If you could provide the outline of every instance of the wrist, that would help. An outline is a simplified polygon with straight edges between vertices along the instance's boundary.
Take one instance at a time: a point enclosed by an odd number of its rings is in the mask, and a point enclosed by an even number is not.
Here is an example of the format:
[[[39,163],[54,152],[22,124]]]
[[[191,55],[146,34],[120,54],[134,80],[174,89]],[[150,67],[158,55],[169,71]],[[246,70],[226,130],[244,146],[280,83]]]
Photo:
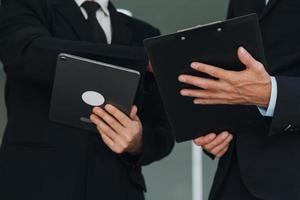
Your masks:
[[[133,148],[128,149],[127,153],[128,153],[135,156],[141,155],[143,151],[143,144],[142,135],[140,132],[139,136],[140,135],[139,139],[137,141],[132,147]]]
[[[140,144],[139,145],[132,149],[127,151],[127,153],[128,153],[134,156],[138,156],[142,154],[143,150],[143,146],[144,145]]]
[[[264,109],[267,109],[269,105],[271,99],[272,89],[272,83],[270,75],[268,79],[268,82],[264,84],[262,88],[260,93],[257,94],[261,94],[262,99],[260,100],[262,101],[256,104],[259,108],[260,107]]]

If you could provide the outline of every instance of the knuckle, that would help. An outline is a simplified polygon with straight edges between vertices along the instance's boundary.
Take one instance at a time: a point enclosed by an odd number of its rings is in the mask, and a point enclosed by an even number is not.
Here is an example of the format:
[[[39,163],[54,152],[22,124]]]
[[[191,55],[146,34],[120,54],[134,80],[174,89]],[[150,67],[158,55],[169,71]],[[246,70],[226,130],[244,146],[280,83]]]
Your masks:
[[[110,105],[110,109],[111,113],[115,114],[117,111],[115,107],[111,106]]]
[[[218,151],[219,150],[213,149],[215,150],[211,150],[211,152],[213,155],[217,155]]]
[[[110,119],[109,122],[110,125],[112,126],[116,126],[117,124],[115,120]]]
[[[203,148],[208,151],[210,152],[212,149],[213,148],[208,145],[203,145]]]
[[[133,140],[133,136],[127,133],[126,134],[126,138],[127,142],[131,143]]]
[[[101,123],[99,126],[102,130],[106,132],[107,130],[108,132],[108,127],[105,125]]]
[[[121,120],[119,121],[125,121],[126,119],[126,117],[125,116],[121,116],[119,119]]]
[[[133,129],[135,134],[138,134],[140,130],[140,126],[137,124],[135,124]]]
[[[209,72],[212,76],[216,77],[217,76],[217,72],[214,70],[209,70]]]
[[[197,85],[201,86],[201,88],[205,89],[209,89],[210,87],[210,85],[208,83],[204,82],[199,82],[199,84]]]
[[[113,122],[112,118],[111,118],[107,115],[105,115],[105,121],[110,124],[114,123]]]
[[[203,145],[208,144],[202,140],[200,141],[201,140],[197,141],[196,140],[196,144],[199,146],[205,146]]]
[[[99,134],[103,135],[101,133],[104,131],[99,127],[101,126],[97,126],[97,129],[99,133]]]
[[[127,148],[128,150],[129,144],[130,143],[123,143],[122,145],[122,149],[124,152]]]
[[[97,126],[98,129],[102,131],[105,131],[106,126],[105,128],[102,123],[99,123]]]
[[[98,107],[94,107],[93,110],[94,113],[100,114],[101,113],[99,108]]]

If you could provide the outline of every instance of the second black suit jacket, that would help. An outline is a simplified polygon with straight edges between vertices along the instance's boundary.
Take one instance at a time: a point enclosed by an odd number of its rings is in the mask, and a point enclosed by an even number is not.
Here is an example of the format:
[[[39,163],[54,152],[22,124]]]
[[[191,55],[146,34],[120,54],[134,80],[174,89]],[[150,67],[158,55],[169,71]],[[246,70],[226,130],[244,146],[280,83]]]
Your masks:
[[[300,36],[300,23],[297,22],[300,17],[300,0],[270,0],[264,11],[260,15],[260,21],[266,56],[268,64],[266,67],[267,71],[276,78],[278,87],[278,94],[274,117],[270,118],[257,115],[255,121],[251,122],[249,126],[238,132],[234,133],[236,138],[235,142],[241,176],[248,190],[256,197],[263,200],[295,200],[300,199],[300,162],[299,158],[300,146]],[[231,0],[229,8],[229,18],[235,17],[255,12],[257,11],[253,3],[260,0]],[[219,166],[211,196],[211,200],[216,195],[224,179],[229,166],[232,152],[229,152],[225,157],[220,160]]]
[[[109,5],[113,32],[112,45],[86,42],[91,37],[87,23],[74,0],[8,0],[3,2],[0,12],[0,58],[3,62],[7,74],[6,93],[6,102],[8,113],[8,120],[0,156],[0,199],[11,200],[27,199],[34,200],[108,200],[136,200],[144,199],[145,184],[141,171],[141,166],[161,159],[170,152],[174,144],[169,125],[152,75],[146,72],[147,59],[142,44],[143,39],[159,34],[158,30],[143,22],[117,12],[113,5]],[[77,55],[139,70],[143,75],[137,94],[136,103],[139,108],[139,115],[143,124],[143,155],[137,158],[127,155],[116,155],[105,145],[98,134],[55,123],[48,120],[49,107],[57,57],[62,52]]]

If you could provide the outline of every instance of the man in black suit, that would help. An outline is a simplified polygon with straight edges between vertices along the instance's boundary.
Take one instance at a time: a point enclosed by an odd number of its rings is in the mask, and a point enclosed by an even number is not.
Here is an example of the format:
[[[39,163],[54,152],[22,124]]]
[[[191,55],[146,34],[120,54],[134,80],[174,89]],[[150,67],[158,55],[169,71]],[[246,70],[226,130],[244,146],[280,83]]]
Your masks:
[[[111,3],[104,0],[91,1],[69,0],[4,0],[0,12],[0,58],[3,62],[7,76],[6,91],[6,102],[8,113],[8,119],[0,154],[0,199],[11,200],[25,199],[36,200],[85,200],[107,200],[137,200],[144,199],[145,184],[141,171],[141,166],[159,160],[169,154],[174,144],[169,125],[152,74],[147,72],[146,68],[148,64],[142,43],[143,38],[159,35],[159,31],[146,23],[119,13]],[[57,57],[59,53],[68,53],[135,69],[141,71],[142,77],[131,116],[121,118],[128,122],[123,129],[117,130],[118,138],[106,139],[112,136],[107,130],[117,124],[109,122],[108,118],[122,114],[109,107],[105,110],[95,108],[94,113],[91,117],[100,131],[99,134],[78,129],[48,121],[49,107]],[[107,127],[103,129],[103,121],[107,122]]]
[[[297,21],[300,16],[300,0],[231,0],[228,17],[231,18],[255,12],[259,14],[266,56],[269,65],[264,66],[253,58],[244,48],[239,48],[238,55],[242,63],[246,65],[246,70],[239,72],[227,71],[217,67],[199,63],[192,64],[192,68],[219,78],[215,81],[196,77],[182,76],[178,79],[201,88],[203,90],[181,90],[182,95],[195,98],[195,104],[209,105],[214,104],[229,104],[256,105],[261,112],[254,116],[256,120],[250,121],[248,126],[235,133],[224,132],[217,135],[213,133],[195,140],[195,143],[201,146],[213,156],[221,157],[210,196],[210,200],[295,200],[300,199],[300,175],[299,171],[300,165],[299,157],[300,147],[300,53],[299,43],[300,25]],[[248,112],[249,118],[253,119]]]

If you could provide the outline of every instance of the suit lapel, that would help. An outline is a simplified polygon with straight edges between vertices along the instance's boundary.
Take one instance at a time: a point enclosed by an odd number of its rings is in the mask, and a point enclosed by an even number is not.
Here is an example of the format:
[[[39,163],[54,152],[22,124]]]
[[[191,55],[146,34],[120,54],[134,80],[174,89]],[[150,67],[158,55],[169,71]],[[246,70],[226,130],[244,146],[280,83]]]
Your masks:
[[[109,9],[111,18],[112,30],[112,44],[124,45],[128,45],[131,44],[132,38],[132,33],[127,23],[123,17],[121,17],[121,14],[117,12],[116,8],[110,2],[109,7]]]
[[[54,6],[57,11],[67,20],[72,27],[75,32],[80,40],[88,40],[89,36],[89,28],[80,9],[77,5],[74,0],[57,0],[54,2]]]
[[[272,9],[276,4],[276,2],[277,4],[279,0],[270,0],[266,7],[260,16],[260,20],[262,20]]]

